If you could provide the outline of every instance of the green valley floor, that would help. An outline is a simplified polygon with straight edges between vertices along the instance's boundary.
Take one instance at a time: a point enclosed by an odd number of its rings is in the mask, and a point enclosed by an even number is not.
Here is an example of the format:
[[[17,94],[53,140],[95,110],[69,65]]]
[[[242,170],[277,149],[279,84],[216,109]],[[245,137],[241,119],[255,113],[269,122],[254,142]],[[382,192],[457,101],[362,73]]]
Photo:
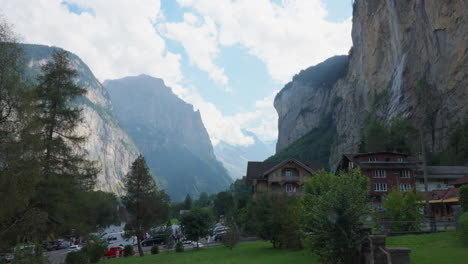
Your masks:
[[[298,251],[282,250],[272,249],[271,244],[267,242],[246,242],[238,245],[232,250],[226,248],[222,246],[178,253],[172,252],[163,252],[157,255],[147,255],[142,258],[138,257],[123,258],[105,261],[104,263],[113,264],[189,264],[195,263],[200,264],[280,264],[289,263],[300,264],[304,263],[311,264],[319,263],[317,256],[307,250]],[[444,264],[466,264],[468,260],[468,247],[461,247],[456,231],[419,235],[410,235],[387,238],[387,245],[391,247],[408,247],[412,249],[411,258],[411,264],[429,264],[433,263]]]
[[[182,253],[168,252],[162,252],[157,255],[147,255],[142,258],[138,257],[122,258],[108,261],[103,263],[114,264],[191,264],[195,263],[200,264],[277,264],[291,263],[298,264],[319,264],[318,259],[312,252],[305,250],[299,251],[281,250],[273,249],[270,242],[246,242],[238,244],[235,248],[231,250],[223,246],[201,249],[197,251],[193,250],[186,251]]]
[[[393,237],[387,238],[387,246],[392,247],[407,247],[411,248],[411,264],[431,264],[435,263],[440,264],[464,264],[468,263],[468,247],[463,247],[459,239],[458,234],[454,231],[450,231],[448,232],[444,232],[431,234],[415,235],[410,235]]]

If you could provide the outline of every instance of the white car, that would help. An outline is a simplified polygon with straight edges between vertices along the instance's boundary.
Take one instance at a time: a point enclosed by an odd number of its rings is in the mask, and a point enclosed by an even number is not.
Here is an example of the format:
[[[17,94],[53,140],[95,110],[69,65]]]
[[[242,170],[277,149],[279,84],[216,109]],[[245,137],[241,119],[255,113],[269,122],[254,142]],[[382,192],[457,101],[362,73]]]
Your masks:
[[[188,240],[186,240],[182,242],[184,246],[190,246],[194,248],[198,247],[197,246],[197,242]],[[202,248],[203,246],[203,244],[199,242],[198,245],[199,248]]]
[[[79,245],[73,245],[68,248],[68,252],[76,252],[81,250],[83,248]]]

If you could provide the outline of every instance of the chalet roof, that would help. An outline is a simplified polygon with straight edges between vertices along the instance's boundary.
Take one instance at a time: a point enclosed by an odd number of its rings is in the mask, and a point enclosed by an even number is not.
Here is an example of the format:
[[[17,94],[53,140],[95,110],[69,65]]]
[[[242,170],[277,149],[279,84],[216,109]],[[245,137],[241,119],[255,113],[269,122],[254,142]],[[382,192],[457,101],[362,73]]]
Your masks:
[[[379,154],[392,155],[403,156],[408,157],[408,154],[396,152],[385,151],[381,151],[379,152],[375,152],[357,153],[352,153],[344,154],[346,157],[352,161],[356,158],[359,157],[364,156],[381,155]]]
[[[468,186],[468,174],[464,176],[465,177],[460,178],[455,181],[450,183],[452,185],[456,186],[456,187],[467,184]]]
[[[430,199],[431,200],[436,199],[434,200],[447,199],[459,196],[459,189],[457,188],[448,188],[450,189],[442,190],[435,190],[428,192],[427,193],[423,192],[424,197],[426,198],[426,197]]]
[[[295,159],[289,159],[279,162],[263,162],[249,161],[247,168],[247,174],[246,176],[247,180],[259,179],[263,179],[264,175],[278,168],[291,161],[294,162],[302,167],[312,173],[313,172],[319,170],[321,167],[319,163],[315,162],[301,162]]]
[[[454,180],[459,179],[466,175],[468,175],[468,166],[427,166],[428,178],[435,179],[450,179]],[[419,171],[415,178],[423,178],[422,169],[423,168],[419,168]]]

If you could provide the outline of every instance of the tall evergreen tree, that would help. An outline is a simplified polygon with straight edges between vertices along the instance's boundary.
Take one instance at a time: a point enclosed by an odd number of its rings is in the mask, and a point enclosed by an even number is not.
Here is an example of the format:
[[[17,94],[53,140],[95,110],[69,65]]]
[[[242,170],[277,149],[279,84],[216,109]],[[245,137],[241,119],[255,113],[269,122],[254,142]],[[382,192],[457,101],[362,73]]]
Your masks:
[[[48,213],[48,232],[69,232],[73,227],[82,223],[79,207],[80,193],[91,191],[94,186],[97,170],[92,163],[84,159],[85,151],[80,147],[86,137],[76,135],[75,131],[78,125],[82,122],[81,109],[73,106],[74,100],[86,94],[86,90],[76,85],[75,80],[77,73],[72,67],[67,51],[59,50],[52,55],[52,59],[42,67],[42,75],[38,78],[39,84],[34,90],[37,98],[37,109],[36,122],[40,124],[39,136],[42,148],[40,160],[41,164],[41,182],[38,189],[36,200],[42,209]]]
[[[20,60],[22,53],[21,49],[15,40],[14,34],[5,22],[0,22],[0,249],[13,247],[17,242],[28,241],[37,241],[40,232],[43,228],[46,216],[31,200],[35,193],[35,188],[38,182],[37,172],[38,164],[37,154],[39,149],[37,143],[39,139],[30,133],[35,126],[30,121],[32,111],[31,102],[31,95],[25,87],[25,83],[21,80],[22,65]]]
[[[140,256],[144,255],[141,245],[141,239],[143,234],[153,227],[164,222],[167,219],[169,210],[169,196],[162,190],[158,190],[155,182],[150,173],[144,158],[141,154],[132,164],[130,170],[127,174],[124,182],[127,192],[127,193],[123,198],[123,202],[130,216],[130,220],[126,232],[127,236],[136,236],[137,238],[138,249]]]

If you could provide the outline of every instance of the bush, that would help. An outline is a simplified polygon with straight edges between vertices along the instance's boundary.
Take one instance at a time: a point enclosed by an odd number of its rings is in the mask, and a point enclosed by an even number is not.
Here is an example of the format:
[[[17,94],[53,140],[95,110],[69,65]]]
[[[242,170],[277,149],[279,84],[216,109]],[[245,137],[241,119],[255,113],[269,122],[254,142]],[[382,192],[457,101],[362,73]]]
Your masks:
[[[100,240],[94,240],[94,242],[93,243],[89,243],[89,245],[87,246],[85,251],[89,259],[90,263],[97,263],[104,256],[107,251],[107,244],[104,242]]]
[[[82,251],[78,251],[76,252],[71,252],[67,254],[65,261],[66,264],[80,264],[89,263],[89,260],[87,255],[86,252]]]
[[[464,185],[460,187],[460,195],[459,193],[460,200],[460,204],[463,211],[464,212],[468,212],[468,185]]]
[[[124,248],[123,253],[124,257],[126,257],[133,256],[134,254],[134,250],[132,245],[126,245]]]
[[[152,246],[151,250],[151,254],[156,255],[154,254],[159,254],[159,249],[158,245],[153,245],[155,246]]]
[[[223,234],[222,239],[223,245],[227,247],[228,248],[233,249],[235,245],[239,242],[240,235],[238,230],[237,225],[233,225],[227,230],[225,234]]]
[[[425,217],[420,213],[423,208],[423,204],[419,202],[423,200],[423,196],[419,193],[415,192],[417,191],[413,189],[410,191],[405,193],[401,193],[396,190],[392,190],[389,194],[387,198],[383,203],[383,207],[385,210],[384,215],[391,223],[390,228],[392,232],[420,231],[420,221]]]
[[[468,246],[468,212],[466,212],[462,214],[459,219],[459,224],[458,229],[460,234],[461,240],[463,245]]]
[[[182,241],[181,243],[180,241],[176,243],[175,247],[175,251],[178,252],[182,252],[184,251],[184,247],[182,243]]]

